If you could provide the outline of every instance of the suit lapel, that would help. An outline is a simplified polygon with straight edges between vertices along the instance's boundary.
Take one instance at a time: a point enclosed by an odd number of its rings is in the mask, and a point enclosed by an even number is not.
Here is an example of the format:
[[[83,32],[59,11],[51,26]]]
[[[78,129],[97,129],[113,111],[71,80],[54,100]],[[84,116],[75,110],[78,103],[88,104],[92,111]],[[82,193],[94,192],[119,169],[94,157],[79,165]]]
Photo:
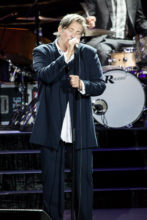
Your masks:
[[[133,23],[133,13],[136,9],[137,5],[136,7],[137,1],[131,0],[126,0],[126,4],[128,16],[133,26],[134,21]]]
[[[112,6],[111,0],[105,0],[106,4],[108,8],[109,13],[111,21],[111,23],[113,19]]]
[[[53,45],[52,50],[53,48],[53,52],[55,56],[55,58],[59,57],[60,55],[56,46],[55,41],[51,44]]]
[[[136,8],[137,1],[131,0],[126,0],[126,4],[128,12],[129,14],[130,10],[131,12],[133,8]]]
[[[126,0],[127,13],[129,14],[130,13],[130,9],[131,10],[133,5],[131,0]],[[130,2],[131,2],[131,3],[130,4]]]

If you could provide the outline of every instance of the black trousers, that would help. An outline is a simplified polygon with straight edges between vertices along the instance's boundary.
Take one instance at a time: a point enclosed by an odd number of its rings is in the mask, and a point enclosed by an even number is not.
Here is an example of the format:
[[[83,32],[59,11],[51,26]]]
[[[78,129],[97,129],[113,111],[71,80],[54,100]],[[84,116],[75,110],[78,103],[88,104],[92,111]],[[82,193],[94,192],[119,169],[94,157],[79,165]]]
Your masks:
[[[53,220],[62,220],[64,213],[64,174],[65,162],[71,169],[72,163],[72,144],[66,144],[60,141],[58,151],[52,149],[47,147],[42,147],[41,153],[41,157],[43,177],[43,198],[44,210],[51,216]],[[81,150],[76,150],[75,153],[75,215],[77,220],[92,220],[93,195],[93,185],[92,170],[93,166],[92,151],[91,149],[85,149]]]

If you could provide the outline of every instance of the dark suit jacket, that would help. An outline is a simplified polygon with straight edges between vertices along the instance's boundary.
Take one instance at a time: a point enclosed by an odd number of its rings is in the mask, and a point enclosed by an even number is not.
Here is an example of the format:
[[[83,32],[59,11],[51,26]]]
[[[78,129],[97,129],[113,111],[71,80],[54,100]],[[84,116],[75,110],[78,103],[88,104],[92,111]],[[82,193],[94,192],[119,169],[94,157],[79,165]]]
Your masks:
[[[136,33],[147,33],[147,20],[144,15],[142,11],[142,8],[140,0],[126,0],[127,12],[127,18],[130,37],[132,37],[136,35]],[[112,7],[111,0],[87,0],[89,9],[89,14],[92,15],[96,16],[97,21],[96,24],[96,28],[104,29],[109,30],[112,26]]]
[[[64,60],[64,56],[59,55],[55,44],[54,42],[46,45],[41,45],[34,49],[33,56],[33,65],[34,69],[37,74],[39,83],[39,87],[38,110],[35,122],[30,141],[33,143],[50,147],[56,149],[59,144],[62,126],[68,100],[70,104],[71,118],[73,122],[73,92],[75,89],[71,88],[69,84],[68,74],[74,74],[76,70],[85,85],[86,93],[85,95],[76,96],[74,105],[75,111],[74,115],[75,115],[74,119],[76,131],[76,148],[80,148],[82,143],[82,148],[97,147],[97,141],[91,106],[91,100],[90,96],[96,96],[101,95],[105,88],[105,84],[102,78],[102,70],[96,50],[88,45],[80,44],[78,53],[80,54],[80,60],[79,57],[73,60],[67,65]],[[81,66],[75,70],[79,61]],[[73,63],[76,59],[75,65]]]

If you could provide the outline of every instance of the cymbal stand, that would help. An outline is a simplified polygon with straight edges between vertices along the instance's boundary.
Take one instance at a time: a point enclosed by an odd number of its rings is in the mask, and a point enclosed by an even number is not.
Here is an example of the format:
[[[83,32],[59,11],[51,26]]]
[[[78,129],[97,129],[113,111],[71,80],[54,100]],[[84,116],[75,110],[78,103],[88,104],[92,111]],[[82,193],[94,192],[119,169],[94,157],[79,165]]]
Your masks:
[[[22,95],[22,103],[21,101],[22,105],[22,109],[23,107],[25,109],[27,101],[27,97],[28,99],[27,94],[27,83],[25,83],[24,79],[25,75],[25,71],[22,71],[21,74],[21,78],[20,91]]]
[[[18,89],[21,94],[21,103],[17,108],[12,117],[9,123],[9,126],[13,128],[20,128],[21,124],[22,117],[25,115],[27,108],[27,98],[28,100],[27,91],[27,84],[26,86],[24,78],[26,74],[25,71],[22,71],[10,61],[9,61],[11,73],[10,71],[10,82],[16,83],[18,85]],[[20,78],[19,82],[17,82],[16,77],[20,76],[18,77],[20,77],[19,80]],[[12,72],[12,68],[13,66],[13,70]]]

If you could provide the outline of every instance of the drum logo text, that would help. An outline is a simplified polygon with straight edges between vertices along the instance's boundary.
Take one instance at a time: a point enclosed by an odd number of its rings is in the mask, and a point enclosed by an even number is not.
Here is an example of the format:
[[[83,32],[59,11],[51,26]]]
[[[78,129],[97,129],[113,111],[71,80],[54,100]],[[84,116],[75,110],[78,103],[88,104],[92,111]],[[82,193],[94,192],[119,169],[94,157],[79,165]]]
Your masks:
[[[108,82],[113,84],[115,81],[120,80],[125,80],[126,78],[126,76],[121,76],[115,77],[111,75],[107,75],[106,77],[105,75],[105,83],[109,83]]]

